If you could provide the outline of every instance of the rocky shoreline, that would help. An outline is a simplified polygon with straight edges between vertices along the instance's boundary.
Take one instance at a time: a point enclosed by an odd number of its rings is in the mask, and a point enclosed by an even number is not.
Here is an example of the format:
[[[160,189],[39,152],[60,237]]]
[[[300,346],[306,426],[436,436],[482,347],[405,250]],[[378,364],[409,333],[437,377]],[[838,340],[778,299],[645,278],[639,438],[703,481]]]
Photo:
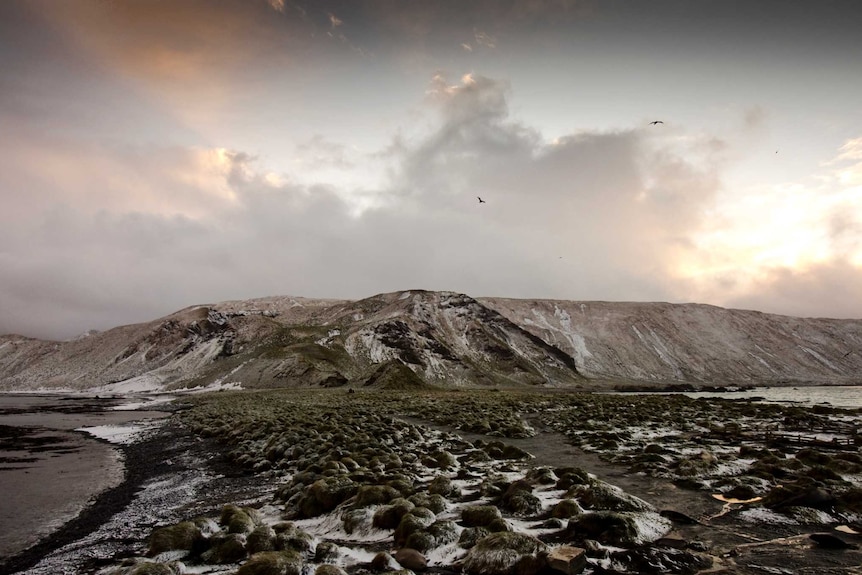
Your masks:
[[[196,573],[316,573],[321,574],[419,571],[514,575],[562,572],[611,573],[849,573],[860,563],[862,461],[856,451],[758,444],[748,432],[763,425],[833,425],[835,433],[860,420],[860,411],[756,405],[746,402],[699,401],[679,396],[623,396],[502,392],[338,391],[228,392],[185,398],[170,423],[150,439],[124,447],[130,471],[123,485],[106,493],[61,534],[4,564],[3,572],[50,573],[53,559],[87,556],[73,572],[124,575]],[[145,498],[148,488],[171,480],[182,496]],[[111,541],[91,542],[100,529]],[[126,529],[116,526],[125,512]],[[136,506],[147,513],[128,514]]]

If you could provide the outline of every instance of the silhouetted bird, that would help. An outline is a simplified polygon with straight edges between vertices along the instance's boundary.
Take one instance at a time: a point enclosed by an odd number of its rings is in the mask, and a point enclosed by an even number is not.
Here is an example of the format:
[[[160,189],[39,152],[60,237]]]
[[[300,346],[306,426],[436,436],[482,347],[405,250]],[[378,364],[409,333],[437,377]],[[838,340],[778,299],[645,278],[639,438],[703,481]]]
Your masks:
[[[486,203],[481,197],[477,196],[479,203]]]
[[[651,124],[649,125],[653,125],[662,124],[665,122],[661,121],[653,121],[649,123]]]

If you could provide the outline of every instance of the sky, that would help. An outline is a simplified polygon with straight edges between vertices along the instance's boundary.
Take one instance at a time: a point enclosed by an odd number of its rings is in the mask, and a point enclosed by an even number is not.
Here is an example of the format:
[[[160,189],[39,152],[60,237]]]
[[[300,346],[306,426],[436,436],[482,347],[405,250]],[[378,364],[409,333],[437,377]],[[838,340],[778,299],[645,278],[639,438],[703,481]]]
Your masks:
[[[450,290],[480,296],[577,300],[693,302],[807,317],[862,318],[862,22],[862,3],[851,0],[639,0],[220,0],[51,0],[3,0],[0,14],[0,332],[55,339],[161,317],[189,305],[276,295],[356,299],[403,289]]]

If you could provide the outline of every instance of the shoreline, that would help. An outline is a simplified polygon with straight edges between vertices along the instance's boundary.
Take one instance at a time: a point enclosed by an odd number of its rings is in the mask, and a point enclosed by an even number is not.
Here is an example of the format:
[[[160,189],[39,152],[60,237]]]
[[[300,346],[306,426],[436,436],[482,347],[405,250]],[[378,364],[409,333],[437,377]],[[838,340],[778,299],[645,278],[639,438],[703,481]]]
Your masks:
[[[136,468],[149,458],[139,455],[149,441],[160,434],[158,428],[168,422],[169,411],[127,411],[116,408],[123,403],[121,398],[103,398],[39,394],[6,395],[0,409],[0,488],[6,495],[0,508],[0,524],[4,536],[0,546],[0,574],[10,573],[23,569],[53,550],[91,531],[108,512],[116,509],[128,500],[146,473]]]
[[[158,475],[160,471],[155,456],[166,451],[169,446],[176,440],[177,432],[167,420],[160,428],[137,442],[126,444],[109,444],[121,452],[124,462],[124,473],[122,481],[117,485],[102,491],[73,518],[34,544],[0,563],[0,575],[8,575],[30,569],[54,552],[91,534],[128,505],[147,480]],[[93,438],[97,441],[107,443],[107,441]]]

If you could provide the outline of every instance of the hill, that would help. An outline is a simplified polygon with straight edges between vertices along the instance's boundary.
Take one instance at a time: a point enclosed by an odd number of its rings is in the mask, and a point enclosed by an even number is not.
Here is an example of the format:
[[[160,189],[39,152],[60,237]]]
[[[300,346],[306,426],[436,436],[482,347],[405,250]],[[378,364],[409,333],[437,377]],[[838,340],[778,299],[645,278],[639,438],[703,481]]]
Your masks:
[[[247,387],[332,386],[494,386],[591,387],[624,384],[654,385],[823,384],[859,383],[862,370],[862,320],[796,318],[695,304],[583,302],[469,297],[464,294],[415,290],[376,295],[359,301],[274,297],[190,307],[152,322],[119,327],[61,343],[9,335],[0,337],[0,389],[11,390],[96,388],[113,391],[238,384]]]

